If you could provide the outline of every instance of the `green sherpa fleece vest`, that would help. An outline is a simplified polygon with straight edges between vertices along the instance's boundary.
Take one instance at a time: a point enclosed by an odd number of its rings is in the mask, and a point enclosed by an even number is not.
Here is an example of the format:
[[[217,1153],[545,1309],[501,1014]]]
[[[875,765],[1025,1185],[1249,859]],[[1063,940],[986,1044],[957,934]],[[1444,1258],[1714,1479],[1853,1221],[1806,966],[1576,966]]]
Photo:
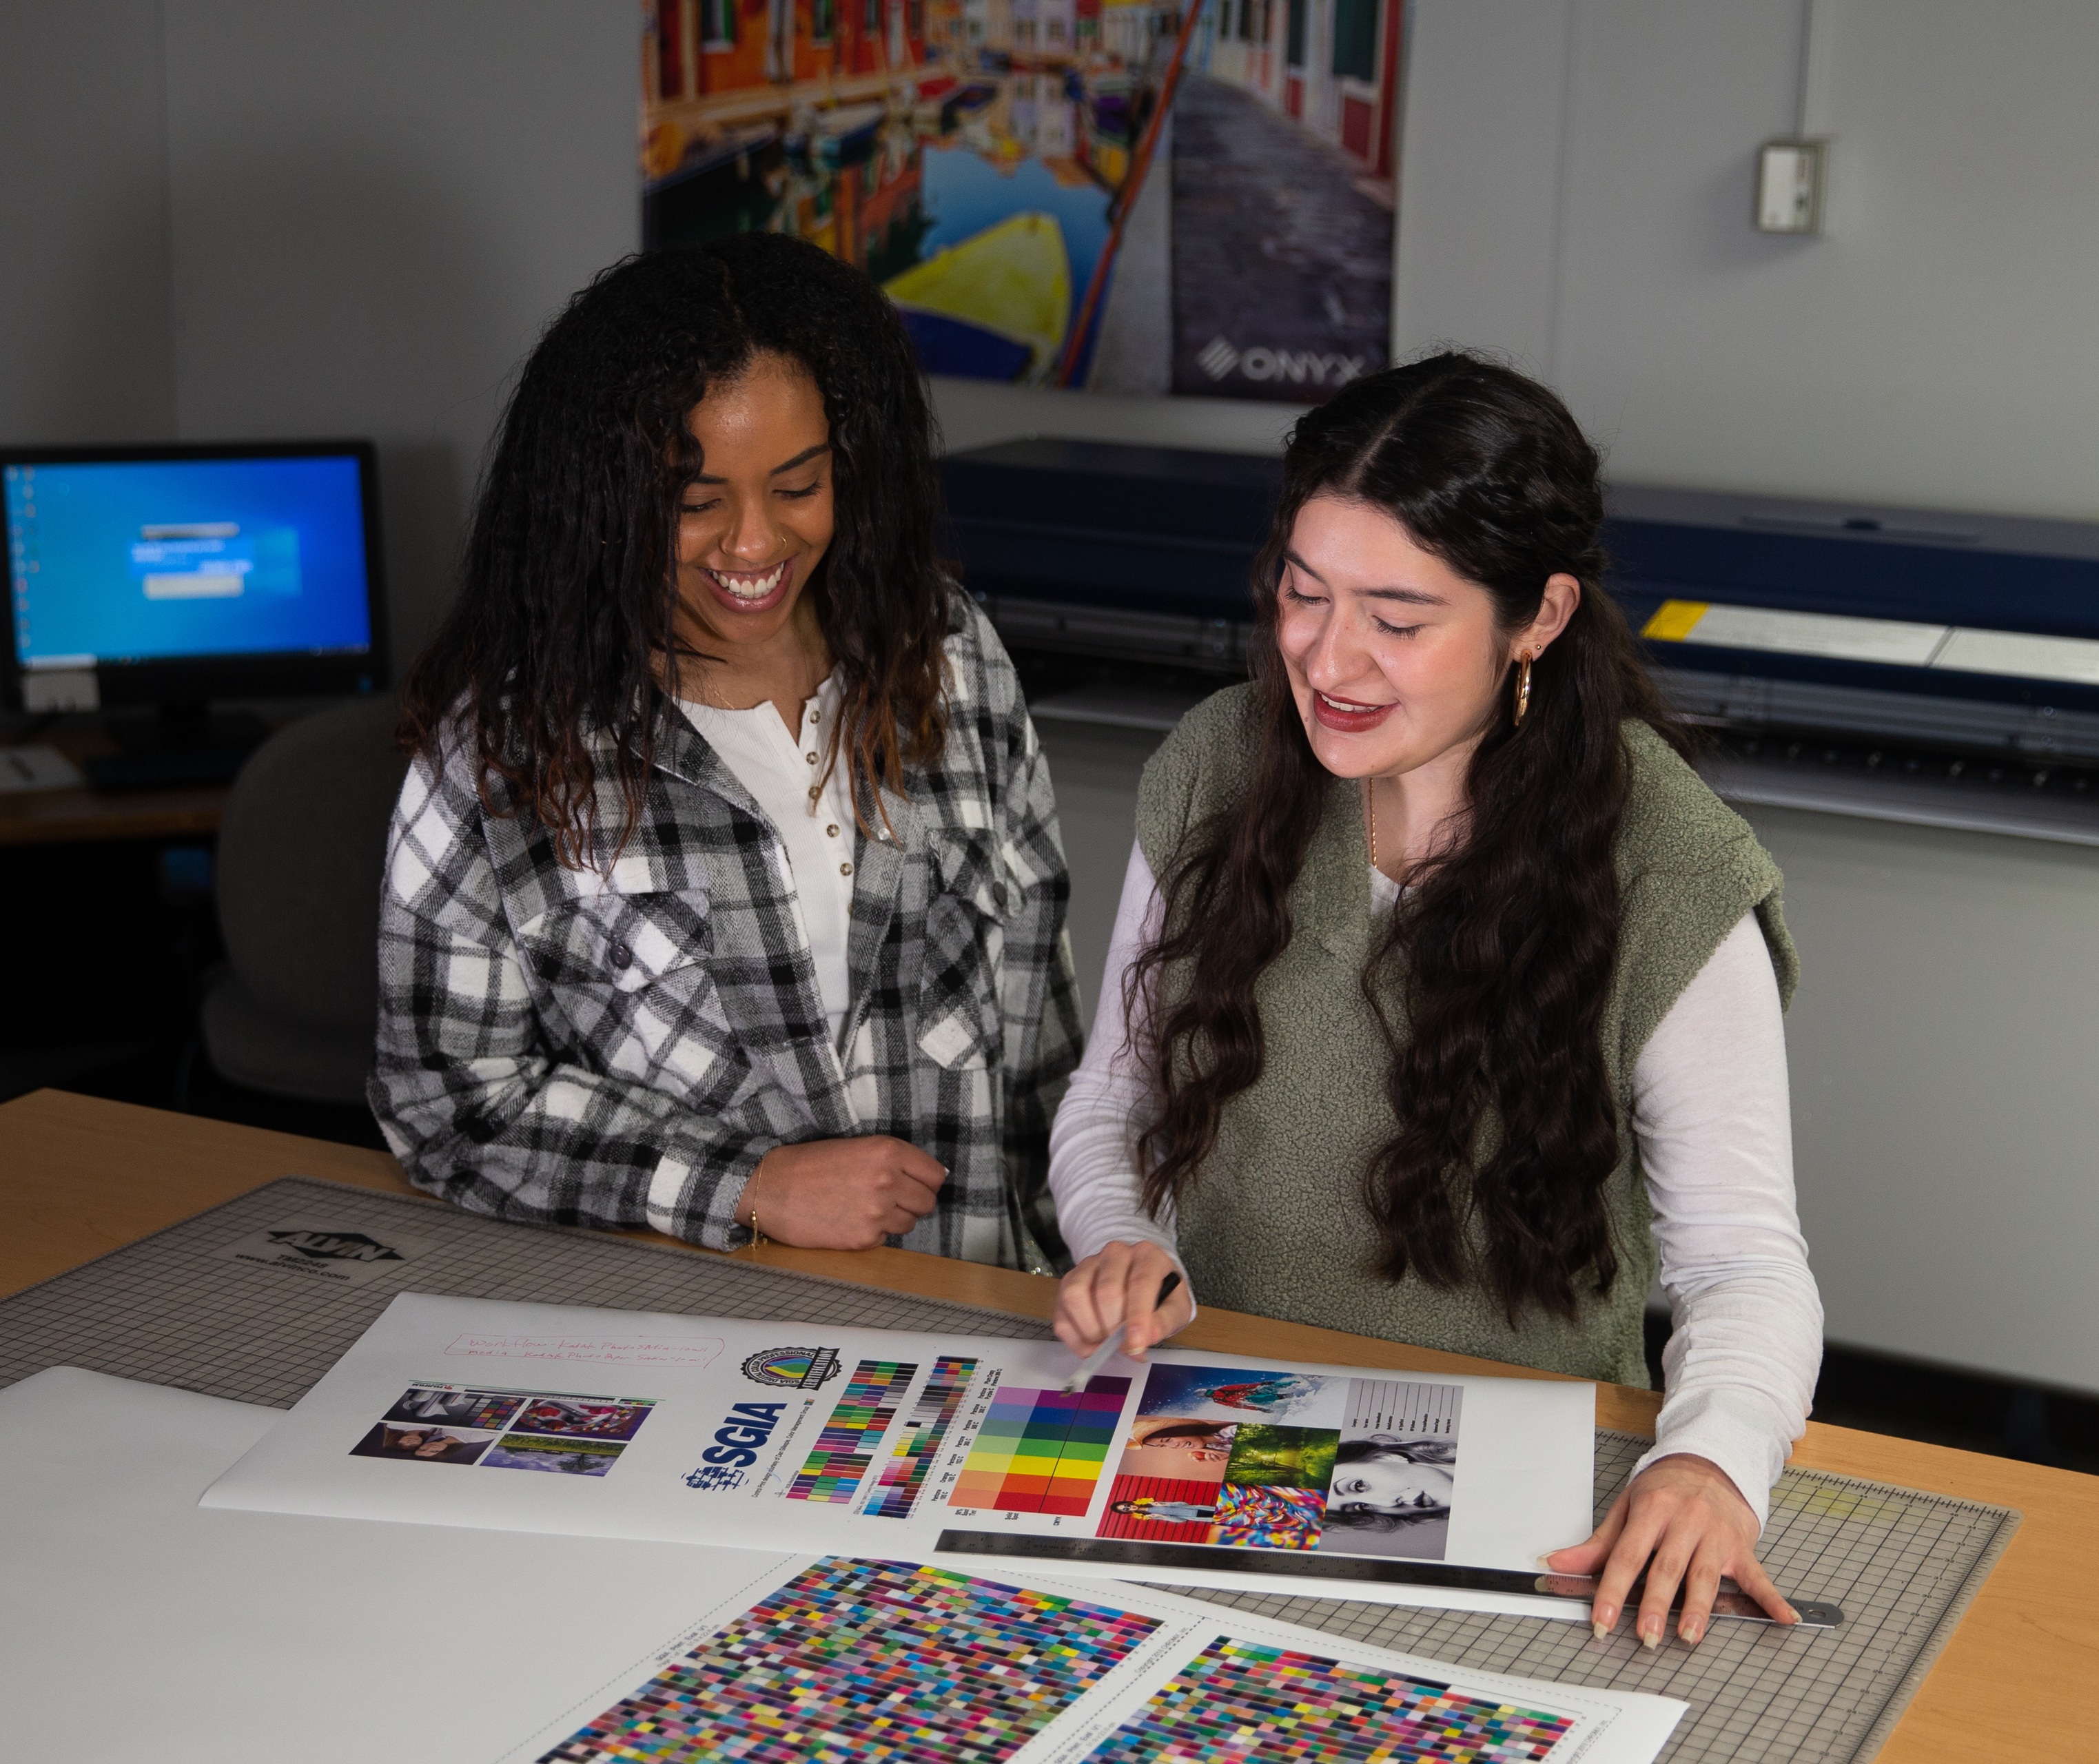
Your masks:
[[[1781,914],[1780,871],[1748,828],[1648,724],[1630,720],[1624,727],[1634,776],[1616,853],[1622,896],[1619,957],[1601,1032],[1622,1150],[1604,1194],[1620,1259],[1614,1286],[1570,1322],[1527,1309],[1514,1328],[1482,1289],[1435,1289],[1410,1275],[1395,1284],[1374,1271],[1375,1227],[1361,1197],[1361,1173],[1393,1127],[1384,1092],[1386,1049],[1359,983],[1371,946],[1372,906],[1358,784],[1337,779],[1291,898],[1293,939],[1256,984],[1266,1058],[1261,1080],[1225,1106],[1217,1146],[1179,1208],[1178,1240],[1198,1300],[1208,1304],[1621,1383],[1648,1385],[1641,1320],[1658,1259],[1632,1123],[1634,1066],[1649,1037],[1688,984],[1746,912],[1756,912],[1787,1005],[1798,980],[1798,958]],[[1232,812],[1242,799],[1259,741],[1255,688],[1242,685],[1217,693],[1192,710],[1147,765],[1139,790],[1137,838],[1155,876],[1164,878],[1188,831],[1211,815]]]

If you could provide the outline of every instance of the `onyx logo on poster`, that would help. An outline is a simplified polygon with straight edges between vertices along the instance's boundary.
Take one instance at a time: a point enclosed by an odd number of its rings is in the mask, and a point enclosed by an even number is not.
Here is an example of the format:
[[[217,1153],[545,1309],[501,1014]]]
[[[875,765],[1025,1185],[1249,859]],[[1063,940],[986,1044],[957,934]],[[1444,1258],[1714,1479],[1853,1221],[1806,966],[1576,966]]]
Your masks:
[[[346,1225],[341,1221],[297,1217],[247,1234],[217,1252],[215,1257],[288,1274],[316,1282],[337,1286],[362,1286],[396,1271],[433,1247],[429,1240],[385,1230],[376,1231]]]

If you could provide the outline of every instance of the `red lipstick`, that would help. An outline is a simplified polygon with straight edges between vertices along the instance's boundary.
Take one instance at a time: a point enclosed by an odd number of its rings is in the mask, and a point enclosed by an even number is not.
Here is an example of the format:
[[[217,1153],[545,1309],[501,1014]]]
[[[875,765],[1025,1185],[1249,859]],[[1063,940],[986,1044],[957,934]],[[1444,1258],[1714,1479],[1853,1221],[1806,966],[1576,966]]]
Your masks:
[[[1344,701],[1334,701],[1314,688],[1311,697],[1314,717],[1322,726],[1339,732],[1353,733],[1367,732],[1381,725],[1397,708],[1396,702],[1370,706],[1353,706]]]

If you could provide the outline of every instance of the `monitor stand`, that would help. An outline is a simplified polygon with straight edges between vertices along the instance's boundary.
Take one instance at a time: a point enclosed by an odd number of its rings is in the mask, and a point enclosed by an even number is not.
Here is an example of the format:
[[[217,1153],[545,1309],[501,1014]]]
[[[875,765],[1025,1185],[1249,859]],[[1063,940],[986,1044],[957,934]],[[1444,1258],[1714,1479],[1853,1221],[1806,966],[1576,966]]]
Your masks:
[[[268,724],[251,711],[214,711],[203,702],[164,703],[155,710],[107,719],[104,725],[121,750],[117,754],[90,757],[81,763],[90,785],[100,790],[121,790],[230,783],[253,750],[271,733]]]

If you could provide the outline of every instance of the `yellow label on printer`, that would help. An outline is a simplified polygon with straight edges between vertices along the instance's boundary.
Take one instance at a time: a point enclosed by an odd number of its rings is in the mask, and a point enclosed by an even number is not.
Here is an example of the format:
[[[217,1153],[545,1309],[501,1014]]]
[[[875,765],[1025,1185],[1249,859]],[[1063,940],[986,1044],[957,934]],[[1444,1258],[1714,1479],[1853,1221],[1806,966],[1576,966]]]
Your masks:
[[[1664,602],[1644,626],[1642,635],[1650,640],[1675,641],[1686,640],[1710,608],[1707,603],[1670,599]]]

